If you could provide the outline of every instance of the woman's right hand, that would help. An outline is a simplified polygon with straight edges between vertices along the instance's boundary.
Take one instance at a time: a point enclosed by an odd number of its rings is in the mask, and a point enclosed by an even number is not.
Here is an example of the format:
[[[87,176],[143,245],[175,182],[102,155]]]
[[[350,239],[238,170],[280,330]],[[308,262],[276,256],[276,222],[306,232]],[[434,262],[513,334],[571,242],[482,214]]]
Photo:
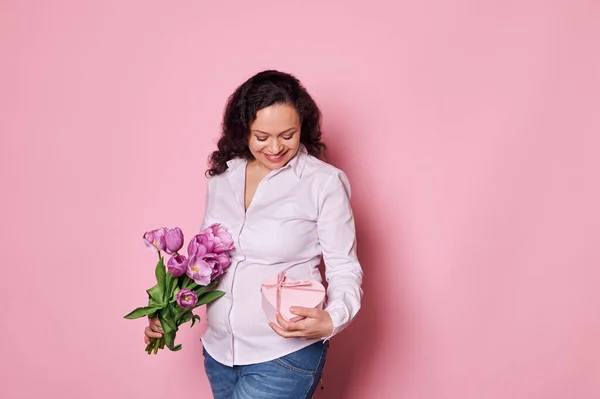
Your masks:
[[[144,341],[148,346],[150,343],[150,338],[162,338],[162,332],[161,334],[162,329],[160,321],[158,317],[153,318],[149,318],[149,325],[145,328],[144,333]]]

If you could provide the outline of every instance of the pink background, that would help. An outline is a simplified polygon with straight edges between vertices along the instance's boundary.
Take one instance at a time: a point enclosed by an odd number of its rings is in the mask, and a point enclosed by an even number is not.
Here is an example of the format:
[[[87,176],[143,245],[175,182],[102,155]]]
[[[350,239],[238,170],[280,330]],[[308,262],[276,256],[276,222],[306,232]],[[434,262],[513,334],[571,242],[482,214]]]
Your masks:
[[[331,149],[331,162],[347,171],[353,186],[361,258],[365,268],[365,304],[354,325],[334,340],[325,374],[326,390],[317,398],[516,399],[600,398],[600,193],[599,180],[600,162],[600,3],[594,0],[516,1],[201,1],[45,1],[3,0],[0,4],[0,104],[3,274],[0,288],[2,335],[0,390],[1,398],[120,398],[211,397],[201,361],[200,327],[184,327],[178,337],[185,350],[149,358],[143,351],[142,332],[145,321],[126,321],[121,316],[145,301],[143,290],[152,285],[155,258],[142,247],[142,231],[161,225],[180,226],[189,234],[198,230],[203,210],[205,161],[216,140],[225,99],[240,82],[261,69],[274,68],[292,72],[302,79],[323,109],[325,137]]]

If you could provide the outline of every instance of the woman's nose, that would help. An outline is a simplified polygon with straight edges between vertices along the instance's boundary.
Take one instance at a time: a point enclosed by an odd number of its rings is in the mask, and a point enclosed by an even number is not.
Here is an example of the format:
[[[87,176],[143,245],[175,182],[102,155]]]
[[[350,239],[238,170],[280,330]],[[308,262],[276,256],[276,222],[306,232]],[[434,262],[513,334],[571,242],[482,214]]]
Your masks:
[[[269,151],[273,154],[277,154],[281,151],[282,147],[282,146],[279,140],[276,139],[271,141],[269,147]]]

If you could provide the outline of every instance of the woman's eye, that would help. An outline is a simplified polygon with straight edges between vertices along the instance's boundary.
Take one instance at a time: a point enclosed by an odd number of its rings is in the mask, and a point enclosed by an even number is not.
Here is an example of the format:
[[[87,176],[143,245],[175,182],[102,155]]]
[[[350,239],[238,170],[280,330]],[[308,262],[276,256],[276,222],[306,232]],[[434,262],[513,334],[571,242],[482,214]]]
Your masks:
[[[256,137],[257,141],[262,142],[266,141],[267,140],[266,138],[262,138]]]
[[[286,140],[289,140],[293,138],[293,135],[286,137],[282,137]]]

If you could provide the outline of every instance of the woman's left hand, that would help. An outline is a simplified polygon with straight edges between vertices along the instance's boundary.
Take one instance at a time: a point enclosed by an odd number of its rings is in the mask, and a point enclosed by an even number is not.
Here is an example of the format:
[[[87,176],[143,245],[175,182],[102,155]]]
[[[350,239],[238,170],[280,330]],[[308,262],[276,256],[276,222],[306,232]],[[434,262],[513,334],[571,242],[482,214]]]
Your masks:
[[[305,318],[294,322],[285,321],[278,313],[277,318],[279,325],[271,322],[269,324],[276,333],[285,338],[322,339],[328,337],[332,334],[334,328],[332,319],[327,311],[314,308],[293,307],[289,310],[294,314]]]

